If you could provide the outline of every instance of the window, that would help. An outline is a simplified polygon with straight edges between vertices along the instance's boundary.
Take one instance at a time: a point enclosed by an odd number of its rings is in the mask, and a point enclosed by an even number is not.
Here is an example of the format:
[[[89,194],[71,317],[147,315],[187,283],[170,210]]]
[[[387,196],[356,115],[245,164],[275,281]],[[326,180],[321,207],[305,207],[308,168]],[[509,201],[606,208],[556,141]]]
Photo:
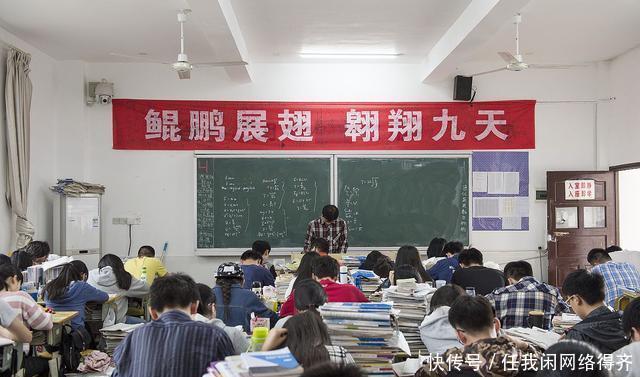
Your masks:
[[[640,251],[640,168],[624,170],[618,171],[618,176],[619,226],[620,246],[624,249]]]

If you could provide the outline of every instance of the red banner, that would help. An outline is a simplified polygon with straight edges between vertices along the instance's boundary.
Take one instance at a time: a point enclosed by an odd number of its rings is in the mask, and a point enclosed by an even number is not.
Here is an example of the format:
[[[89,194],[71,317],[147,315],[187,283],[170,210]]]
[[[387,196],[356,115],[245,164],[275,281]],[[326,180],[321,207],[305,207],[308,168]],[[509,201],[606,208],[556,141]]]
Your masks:
[[[495,149],[535,149],[534,100],[462,103],[458,102],[423,103],[344,103],[192,101],[113,99],[113,149],[161,150],[409,150],[472,150]]]

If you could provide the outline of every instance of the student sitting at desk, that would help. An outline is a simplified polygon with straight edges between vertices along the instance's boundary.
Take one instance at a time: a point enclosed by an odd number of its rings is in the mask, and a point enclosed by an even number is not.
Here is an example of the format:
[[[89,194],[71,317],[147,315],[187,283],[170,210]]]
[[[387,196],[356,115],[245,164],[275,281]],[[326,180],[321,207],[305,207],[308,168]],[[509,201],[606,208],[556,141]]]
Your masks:
[[[212,289],[215,296],[216,317],[223,320],[227,326],[233,326],[242,325],[245,332],[250,332],[250,320],[252,312],[257,317],[269,318],[272,327],[278,319],[278,315],[266,307],[262,301],[250,290],[242,288],[243,278],[243,271],[237,263],[227,262],[220,265],[217,271],[216,278],[216,286]]]
[[[171,274],[155,280],[150,289],[150,313],[153,321],[138,328],[128,335],[115,350],[113,358],[116,368],[111,377],[201,377],[209,364],[215,361],[221,361],[234,354],[234,348],[228,336],[220,328],[192,320],[190,316],[196,313],[196,303],[198,299],[198,290],[192,279],[183,274]]]
[[[317,253],[310,252],[304,254],[301,259],[294,277],[291,280],[287,289],[285,293],[285,301],[288,301],[291,296],[292,291],[297,287],[300,281],[313,278],[312,265],[314,260],[321,256]]]
[[[252,288],[254,282],[259,282],[262,287],[267,286],[275,286],[275,281],[271,272],[262,266],[262,255],[254,250],[246,250],[241,256],[241,264],[240,266],[244,275],[244,279],[243,288],[248,289]]]
[[[269,270],[275,280],[277,276],[276,272],[275,267],[269,260],[271,250],[271,246],[269,242],[264,240],[255,240],[252,245],[252,250],[258,252],[262,257],[262,266]]]
[[[32,241],[22,248],[17,250],[12,254],[11,259],[13,264],[22,271],[26,270],[30,266],[42,264],[48,259],[50,252],[50,248],[47,242],[39,241]]]
[[[77,311],[79,315],[72,319],[71,325],[74,330],[80,327],[84,326],[85,312],[85,305],[89,302],[103,303],[109,299],[108,294],[89,285],[86,281],[88,274],[88,270],[85,264],[81,261],[75,260],[65,265],[64,265],[58,277],[47,284],[44,289],[45,302],[47,306],[57,311]]]
[[[161,260],[155,257],[155,249],[151,246],[146,245],[141,247],[140,247],[137,258],[133,258],[126,261],[125,266],[125,270],[131,274],[132,276],[145,282],[150,286],[156,277],[161,277],[166,275],[167,271]]]
[[[18,318],[18,313],[7,303],[2,299],[0,299],[0,336],[21,343],[30,343],[32,340],[32,335],[28,328],[23,323],[22,318]]]
[[[21,317],[24,322],[30,329],[37,330],[50,330],[53,326],[51,315],[45,312],[28,293],[20,290],[23,279],[22,273],[12,264],[0,265],[0,298],[9,304]],[[48,360],[35,356],[27,356],[24,360],[24,365],[26,376],[35,376],[48,371]]]
[[[418,249],[416,247],[409,245],[404,246],[400,247],[397,253],[394,265],[397,267],[403,265],[410,265],[414,267],[419,274],[421,278],[422,282],[428,282],[432,281],[432,279],[425,269],[422,263]]]
[[[113,254],[106,254],[100,260],[97,269],[94,269],[89,272],[88,283],[94,287],[109,294],[117,294],[121,297],[116,300],[115,304],[116,310],[115,317],[115,321],[111,323],[104,322],[104,326],[109,326],[118,323],[126,323],[131,324],[145,322],[141,319],[136,317],[129,317],[126,315],[128,308],[128,297],[143,298],[148,294],[149,288],[147,284],[135,278],[125,270],[122,260],[117,256]]]

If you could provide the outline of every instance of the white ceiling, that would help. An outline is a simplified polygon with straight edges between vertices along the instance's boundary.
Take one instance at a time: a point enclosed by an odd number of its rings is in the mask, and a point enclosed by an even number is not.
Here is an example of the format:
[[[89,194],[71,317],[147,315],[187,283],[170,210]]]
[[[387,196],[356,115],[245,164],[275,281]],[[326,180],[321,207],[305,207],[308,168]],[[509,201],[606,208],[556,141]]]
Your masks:
[[[0,0],[0,26],[57,59],[77,59],[92,62],[133,61],[129,59],[108,55],[114,53],[134,55],[146,52],[148,60],[173,61],[179,49],[176,13],[181,8],[193,8],[194,12],[186,25],[187,51],[192,61],[226,61],[244,59],[252,63],[296,63],[306,61],[297,54],[302,51],[336,52],[343,53],[394,52],[404,55],[392,61],[402,63],[421,63],[436,43],[442,38],[468,5],[478,0],[171,0],[63,0]],[[521,46],[527,60],[533,63],[579,63],[610,59],[640,44],[640,0],[532,0],[522,9]],[[465,45],[463,53],[455,55],[457,68],[462,69],[471,65],[498,66],[502,63],[495,51],[514,51],[513,26],[508,18],[493,20],[496,32],[482,37],[472,36],[477,43]],[[224,13],[224,4],[231,5]]]

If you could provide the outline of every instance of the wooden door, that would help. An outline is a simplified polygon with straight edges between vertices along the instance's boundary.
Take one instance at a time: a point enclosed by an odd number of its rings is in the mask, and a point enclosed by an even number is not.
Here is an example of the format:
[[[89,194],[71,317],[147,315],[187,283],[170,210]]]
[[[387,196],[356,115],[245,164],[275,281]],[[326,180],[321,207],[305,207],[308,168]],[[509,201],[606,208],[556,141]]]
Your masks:
[[[548,274],[550,284],[561,286],[566,276],[574,270],[582,268],[590,268],[587,259],[588,252],[593,248],[604,248],[616,244],[617,227],[616,202],[616,192],[614,172],[605,171],[583,172],[585,171],[547,172],[547,190],[548,194],[547,207],[547,219],[549,267]],[[573,180],[588,180],[581,195],[570,189],[565,191],[565,182]],[[595,197],[591,199],[583,199],[585,193],[590,198],[592,191]],[[593,181],[593,190],[590,189],[589,181]],[[570,195],[569,199],[565,194]],[[570,187],[575,188],[575,184]]]

